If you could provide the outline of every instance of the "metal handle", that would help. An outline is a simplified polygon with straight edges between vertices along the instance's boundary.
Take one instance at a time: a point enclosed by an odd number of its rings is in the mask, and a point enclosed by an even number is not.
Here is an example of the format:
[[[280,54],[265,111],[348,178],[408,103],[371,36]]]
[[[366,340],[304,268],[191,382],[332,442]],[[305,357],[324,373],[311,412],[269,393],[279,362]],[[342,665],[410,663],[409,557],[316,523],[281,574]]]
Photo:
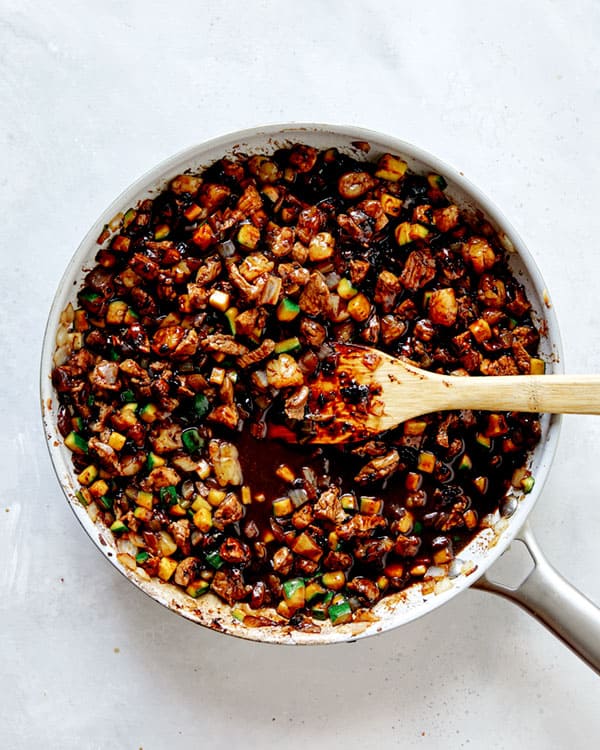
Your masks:
[[[516,538],[524,543],[534,562],[534,567],[528,576],[518,587],[514,589],[492,581],[484,574],[474,585],[475,587],[504,597],[514,602],[538,620],[577,654],[583,660],[600,675],[600,608],[569,583],[551,566],[542,553],[529,526],[525,524]]]

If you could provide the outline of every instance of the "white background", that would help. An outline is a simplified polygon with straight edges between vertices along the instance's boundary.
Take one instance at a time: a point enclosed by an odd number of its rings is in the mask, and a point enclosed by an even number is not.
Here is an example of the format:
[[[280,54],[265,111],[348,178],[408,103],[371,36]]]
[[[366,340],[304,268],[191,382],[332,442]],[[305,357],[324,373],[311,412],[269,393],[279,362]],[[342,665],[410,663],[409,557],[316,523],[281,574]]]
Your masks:
[[[0,747],[69,749],[256,748],[596,748],[600,741],[600,683],[592,671],[534,621],[506,601],[470,590],[437,612],[398,631],[352,645],[297,649],[254,645],[204,631],[169,612],[140,593],[103,560],[73,517],[53,476],[41,429],[38,396],[38,362],[45,318],[63,269],[93,220],[120,191],[147,169],[180,149],[229,131],[278,120],[357,124],[392,134],[429,150],[463,171],[508,214],[541,267],[561,324],[567,370],[600,373],[599,299],[600,173],[600,6],[591,0],[411,2],[200,2],[0,0],[0,425]],[[598,449],[600,418],[567,416],[551,477],[531,521],[551,562],[599,603],[600,518]]]

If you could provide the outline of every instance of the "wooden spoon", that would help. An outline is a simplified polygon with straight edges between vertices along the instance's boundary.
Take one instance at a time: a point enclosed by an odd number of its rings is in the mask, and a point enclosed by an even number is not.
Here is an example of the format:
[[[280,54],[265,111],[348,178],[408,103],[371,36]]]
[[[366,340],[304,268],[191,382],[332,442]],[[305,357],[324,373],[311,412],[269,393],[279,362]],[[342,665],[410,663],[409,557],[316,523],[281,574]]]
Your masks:
[[[482,377],[447,376],[428,372],[378,350],[353,345],[333,344],[334,353],[328,373],[328,367],[310,384],[311,394],[309,402],[310,443],[343,443],[365,439],[392,428],[409,419],[436,411],[460,409],[475,409],[493,411],[600,414],[600,375],[529,375]]]

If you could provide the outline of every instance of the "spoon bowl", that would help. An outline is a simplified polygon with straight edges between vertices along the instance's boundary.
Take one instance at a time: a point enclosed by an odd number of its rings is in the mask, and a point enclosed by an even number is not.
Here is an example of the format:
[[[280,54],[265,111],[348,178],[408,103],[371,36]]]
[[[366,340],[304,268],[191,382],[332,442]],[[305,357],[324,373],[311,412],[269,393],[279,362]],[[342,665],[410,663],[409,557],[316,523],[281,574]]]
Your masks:
[[[458,409],[474,409],[490,411],[514,411],[538,413],[571,413],[600,414],[600,375],[519,375],[484,377],[469,377],[438,374],[421,369],[410,363],[375,349],[356,345],[334,344],[332,362],[310,385],[311,394],[309,418],[314,425],[309,442],[321,444],[336,444],[363,440],[395,427],[407,420],[433,412]]]

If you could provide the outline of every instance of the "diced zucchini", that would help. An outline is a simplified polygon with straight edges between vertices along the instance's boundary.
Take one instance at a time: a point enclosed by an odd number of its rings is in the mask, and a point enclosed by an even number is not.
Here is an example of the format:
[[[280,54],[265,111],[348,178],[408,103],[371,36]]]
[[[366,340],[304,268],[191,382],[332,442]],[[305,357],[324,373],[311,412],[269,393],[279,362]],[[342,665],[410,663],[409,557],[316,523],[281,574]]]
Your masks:
[[[326,596],[328,592],[319,582],[313,581],[306,586],[305,591],[305,599],[307,604],[313,603]]]
[[[545,363],[542,359],[531,357],[530,360],[530,375],[541,375],[545,374]]]
[[[107,494],[109,490],[109,486],[104,479],[98,479],[90,485],[89,489],[92,495],[97,498]]]
[[[211,306],[219,311],[224,312],[229,308],[230,302],[230,294],[221,290],[214,290],[211,294],[208,301]]]
[[[161,557],[158,568],[158,576],[161,580],[168,581],[172,576],[176,569],[178,564],[177,561],[169,557]]]
[[[145,551],[141,551],[136,554],[135,560],[136,559],[136,564],[140,565],[144,563],[148,560],[150,556],[148,552]]]
[[[527,476],[520,482],[524,492],[527,494],[531,492],[535,484],[535,480],[533,476]]]
[[[477,433],[476,438],[476,442],[481,446],[489,450],[491,449],[491,438],[481,433]]]
[[[205,507],[200,507],[195,512],[193,516],[193,522],[197,529],[203,533],[207,533],[212,527],[212,514],[210,509]]]
[[[148,523],[152,520],[153,516],[152,510],[147,508],[140,505],[141,506],[136,506],[133,512],[135,518],[145,523]]]
[[[419,455],[417,465],[417,469],[423,472],[428,473],[432,473],[435,467],[436,458],[434,454],[430,452],[426,451],[422,451]]]
[[[193,582],[186,587],[186,593],[187,593],[194,598],[197,598],[208,592],[210,586],[209,581],[199,580]]]
[[[141,505],[142,508],[146,508],[151,511],[154,506],[154,495],[150,492],[144,492],[144,490],[138,490],[136,496],[135,501],[137,505]]]
[[[206,553],[205,558],[207,563],[211,565],[216,570],[220,569],[224,563],[221,557],[217,551],[213,551]]]
[[[292,610],[296,610],[305,606],[305,581],[301,578],[294,578],[284,582],[282,587],[285,603]]]
[[[81,489],[76,493],[76,497],[83,506],[87,507],[92,501],[89,491],[86,489]]]
[[[285,352],[289,352],[294,350],[300,348],[301,344],[300,340],[296,337],[292,337],[281,341],[276,344],[274,349],[275,353],[280,354]]]
[[[352,610],[347,600],[343,598],[343,600],[334,604],[330,604],[328,611],[329,617],[333,625],[337,625],[345,623],[351,620],[352,616]]]
[[[462,456],[458,465],[458,469],[462,471],[468,470],[472,470],[472,461],[468,454],[464,453]]]
[[[389,154],[385,154],[379,159],[375,173],[376,177],[392,182],[398,182],[404,175],[407,169],[407,163],[399,158]]]
[[[343,509],[348,511],[353,510],[357,510],[358,506],[357,499],[353,494],[348,493],[344,494],[340,497],[340,502]]]
[[[144,422],[148,423],[152,423],[157,419],[158,413],[158,408],[154,403],[149,403],[144,406],[140,411],[140,417]]]
[[[106,315],[106,323],[113,325],[122,325],[129,305],[125,301],[119,300],[114,300],[109,304]]]
[[[241,225],[236,238],[238,243],[243,247],[250,250],[254,250],[257,246],[260,239],[260,230],[251,223]]]
[[[128,527],[120,520],[115,520],[110,527],[110,530],[116,533],[122,533],[128,531]]]
[[[383,505],[383,501],[375,497],[365,496],[360,498],[360,512],[367,515],[376,515],[380,513]]]
[[[135,209],[131,208],[125,212],[122,223],[123,228],[125,229],[135,220],[137,213]]]
[[[168,485],[159,489],[159,497],[161,502],[167,505],[175,505],[178,501],[178,496],[177,492],[176,487],[172,485]]]
[[[284,298],[278,306],[276,314],[278,320],[282,322],[289,322],[295,319],[300,312],[300,307],[296,302],[288,298]]]
[[[108,445],[116,451],[120,451],[125,444],[127,439],[125,435],[115,431],[110,434],[108,441]]]
[[[323,621],[327,619],[329,606],[333,596],[333,592],[327,592],[327,593],[322,601],[318,601],[311,609],[311,614],[314,619]]]
[[[341,571],[332,571],[324,573],[321,578],[322,584],[328,589],[336,592],[342,590],[346,583],[346,577],[344,572],[340,570]]]
[[[236,336],[236,319],[238,315],[238,308],[234,307],[230,307],[225,311],[225,316],[228,322],[229,328],[232,335]]]
[[[243,485],[241,488],[241,501],[243,505],[247,505],[251,504],[252,500],[251,490],[248,485]]]
[[[207,496],[207,500],[209,504],[213,507],[217,507],[223,500],[226,496],[227,493],[225,491],[214,488],[210,488]]]
[[[303,532],[293,541],[291,548],[294,553],[311,560],[315,562],[319,561],[323,555],[323,551],[313,538],[307,532]]]
[[[276,517],[280,517],[288,515],[292,513],[294,509],[293,503],[289,497],[283,497],[273,501],[272,505],[273,515]]]
[[[89,450],[87,440],[75,431],[71,431],[66,437],[64,443],[72,452],[82,454],[87,454]]]
[[[200,435],[197,428],[192,427],[187,429],[182,432],[182,441],[185,449],[191,454],[200,450],[204,447],[205,441]]]
[[[120,400],[124,403],[135,403],[136,399],[135,395],[132,390],[128,389],[122,391],[120,395]]]
[[[151,451],[149,451],[147,459],[147,465],[148,471],[152,471],[155,468],[166,465],[165,459]]]
[[[358,294],[358,290],[354,287],[351,281],[347,278],[342,278],[339,282],[337,286],[337,292],[340,297],[345,300],[350,300]]]
[[[114,502],[113,498],[110,497],[106,495],[99,497],[98,500],[102,506],[105,510],[111,510],[113,506]]]
[[[402,222],[396,228],[394,232],[396,240],[398,245],[402,246],[418,239],[425,239],[429,234],[429,230],[424,226],[418,223]]]
[[[165,239],[169,236],[170,232],[170,228],[168,224],[163,223],[156,225],[154,232],[154,240],[161,240]]]
[[[357,322],[364,322],[369,316],[371,312],[371,304],[368,298],[364,294],[360,293],[348,301],[347,310],[349,315]]]
[[[202,420],[207,415],[210,410],[210,406],[209,402],[207,398],[204,394],[197,394],[194,396],[192,409],[195,415],[198,420]]]
[[[444,191],[443,190],[447,187],[447,183],[443,176],[435,173],[431,173],[427,175],[427,180],[431,188]]]
[[[93,483],[98,475],[98,471],[95,465],[88,465],[78,476],[78,480],[82,485],[87,486]]]
[[[400,214],[402,206],[402,200],[395,196],[386,193],[381,196],[380,201],[384,212],[389,216],[397,217]]]

